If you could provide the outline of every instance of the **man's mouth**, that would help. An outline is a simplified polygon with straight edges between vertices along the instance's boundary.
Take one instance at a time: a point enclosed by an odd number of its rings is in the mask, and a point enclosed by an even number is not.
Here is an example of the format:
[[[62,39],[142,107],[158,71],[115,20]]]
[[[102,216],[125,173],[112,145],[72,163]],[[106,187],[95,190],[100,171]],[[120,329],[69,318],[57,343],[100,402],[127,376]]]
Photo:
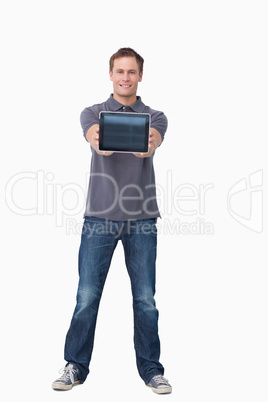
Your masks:
[[[130,85],[120,84],[121,87],[125,88],[129,88],[132,86]]]

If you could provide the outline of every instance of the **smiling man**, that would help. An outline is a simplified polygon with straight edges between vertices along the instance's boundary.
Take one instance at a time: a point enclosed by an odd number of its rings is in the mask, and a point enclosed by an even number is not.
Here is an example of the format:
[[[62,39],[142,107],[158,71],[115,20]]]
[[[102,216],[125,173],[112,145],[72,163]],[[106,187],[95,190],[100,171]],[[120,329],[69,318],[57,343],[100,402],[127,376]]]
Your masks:
[[[155,270],[157,239],[156,220],[160,215],[157,205],[153,161],[155,152],[163,140],[167,127],[167,119],[164,113],[147,107],[137,95],[138,84],[143,79],[143,58],[131,48],[120,48],[110,59],[109,77],[113,83],[113,93],[107,101],[85,108],[81,114],[81,123],[86,140],[90,143],[92,152],[90,180],[79,253],[79,282],[77,294],[77,302],[66,338],[64,358],[67,362],[62,376],[51,385],[55,390],[69,390],[75,385],[84,382],[87,377],[92,354],[97,316],[102,293],[114,251],[119,240],[124,244],[125,261],[130,280],[133,299],[134,325],[134,342],[138,372],[147,386],[151,387],[154,392],[163,394],[172,392],[171,386],[163,376],[164,368],[160,361],[160,342],[158,332],[158,312],[155,302]],[[102,111],[141,113],[150,113],[151,122],[148,154],[130,153],[103,152],[99,150],[99,114]],[[102,362],[109,366],[113,373],[113,362]]]
[[[143,72],[140,69],[135,58],[136,57],[121,57],[121,58],[113,60],[113,67],[109,67],[111,68],[109,73],[111,81],[113,81],[113,97],[119,101],[124,100],[125,105],[131,105],[135,103],[137,99],[136,95],[138,87],[138,82],[142,81]]]

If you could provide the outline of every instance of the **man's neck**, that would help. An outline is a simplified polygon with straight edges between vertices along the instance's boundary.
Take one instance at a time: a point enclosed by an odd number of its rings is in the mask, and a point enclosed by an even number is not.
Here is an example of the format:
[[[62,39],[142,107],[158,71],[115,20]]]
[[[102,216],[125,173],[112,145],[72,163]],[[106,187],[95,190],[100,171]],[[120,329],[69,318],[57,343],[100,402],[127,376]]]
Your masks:
[[[137,102],[137,97],[138,96],[134,95],[130,97],[123,97],[116,95],[118,94],[113,94],[113,98],[118,102],[124,105],[125,106],[130,106]]]

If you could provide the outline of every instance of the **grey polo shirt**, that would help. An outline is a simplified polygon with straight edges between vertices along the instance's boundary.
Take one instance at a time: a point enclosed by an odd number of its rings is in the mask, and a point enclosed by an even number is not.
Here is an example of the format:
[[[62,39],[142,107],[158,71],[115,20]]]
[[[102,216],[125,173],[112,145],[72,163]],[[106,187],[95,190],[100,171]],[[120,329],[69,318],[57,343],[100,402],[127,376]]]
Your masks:
[[[91,147],[92,154],[91,163],[91,169],[86,206],[86,210],[84,216],[91,216],[113,220],[134,220],[150,218],[155,218],[160,216],[156,199],[155,176],[153,164],[153,160],[154,154],[147,158],[139,158],[130,153],[114,153],[109,156],[101,156]],[[116,101],[112,94],[108,100],[100,104],[96,104],[83,110],[80,119],[82,128],[85,136],[89,128],[95,124],[99,124],[99,115],[100,111],[116,111],[125,112],[148,113],[151,115],[151,127],[156,129],[161,135],[163,140],[167,127],[167,119],[163,112],[152,109],[144,104],[139,96],[135,104],[129,106],[125,106]]]

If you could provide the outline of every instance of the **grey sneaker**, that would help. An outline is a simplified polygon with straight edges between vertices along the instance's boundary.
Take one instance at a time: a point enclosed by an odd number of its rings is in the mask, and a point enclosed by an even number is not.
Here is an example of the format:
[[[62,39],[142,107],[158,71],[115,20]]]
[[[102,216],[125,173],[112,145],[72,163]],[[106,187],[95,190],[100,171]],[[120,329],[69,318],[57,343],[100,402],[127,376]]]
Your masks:
[[[74,364],[70,363],[59,372],[63,372],[62,376],[60,378],[53,382],[52,387],[55,390],[69,390],[75,385],[80,384],[79,375],[79,371],[78,367]]]
[[[152,388],[152,391],[158,394],[168,394],[172,392],[172,388],[170,384],[169,385],[168,380],[161,375],[156,375],[149,381],[150,382],[146,385]]]

